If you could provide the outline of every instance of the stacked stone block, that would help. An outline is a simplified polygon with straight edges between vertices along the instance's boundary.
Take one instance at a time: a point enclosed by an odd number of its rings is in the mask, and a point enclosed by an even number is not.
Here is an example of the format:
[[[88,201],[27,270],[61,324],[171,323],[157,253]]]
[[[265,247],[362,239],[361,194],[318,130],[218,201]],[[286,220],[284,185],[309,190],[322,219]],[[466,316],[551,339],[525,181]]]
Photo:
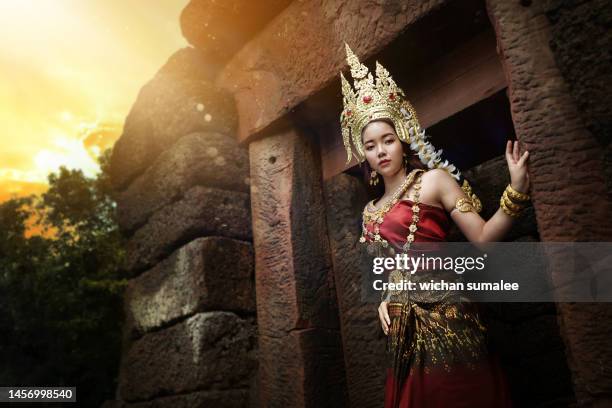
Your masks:
[[[175,53],[151,81],[143,87],[126,120],[124,131],[113,152],[111,174],[116,191],[117,210],[121,230],[128,238],[125,269],[130,280],[125,294],[125,312],[124,343],[116,401],[106,403],[110,406],[143,407],[251,407],[256,390],[257,352],[257,330],[255,314],[254,266],[250,209],[248,152],[234,140],[237,123],[232,97],[211,84],[213,72],[199,50],[186,48]]]

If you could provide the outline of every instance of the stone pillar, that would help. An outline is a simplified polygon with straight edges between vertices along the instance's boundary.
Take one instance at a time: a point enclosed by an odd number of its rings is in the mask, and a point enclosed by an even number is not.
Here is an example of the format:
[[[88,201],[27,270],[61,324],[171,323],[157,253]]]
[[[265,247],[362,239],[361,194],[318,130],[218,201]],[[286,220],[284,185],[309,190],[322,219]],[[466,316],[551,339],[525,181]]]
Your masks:
[[[363,250],[358,250],[361,227],[362,210],[367,200],[367,195],[362,181],[350,175],[341,173],[325,181],[325,193],[329,234],[331,244],[333,265],[340,315],[350,407],[355,408],[371,408],[383,406],[385,374],[384,369],[385,358],[384,354],[386,339],[380,326],[377,311],[378,304],[365,302],[361,295],[363,277],[371,275],[371,260]]]
[[[250,214],[248,153],[235,139],[236,118],[232,97],[211,85],[201,52],[190,47],[177,52],[149,83],[145,85],[126,120],[124,132],[114,148],[111,164],[111,175],[116,194],[118,217],[121,229],[128,239],[125,268],[129,279],[124,302],[126,319],[117,400],[107,406],[146,407],[239,407],[254,406],[256,399],[255,377],[257,364],[254,277],[254,263]]]
[[[280,407],[345,407],[345,376],[334,284],[331,268],[330,252],[321,184],[321,164],[317,145],[306,135],[288,124],[283,124],[249,146],[251,171],[251,195],[255,259],[259,353],[259,382],[260,406],[269,408]]]
[[[532,183],[532,197],[541,241],[610,241],[612,237],[612,225],[609,221],[612,206],[606,191],[600,146],[593,135],[586,129],[565,81],[556,65],[550,46],[550,26],[545,14],[550,2],[526,2],[499,0],[487,0],[487,9],[497,35],[498,49],[508,82],[512,116],[519,141],[531,153],[529,169]],[[559,323],[573,380],[577,401],[580,406],[610,406],[612,402],[612,371],[606,362],[612,360],[612,346],[609,330],[612,325],[612,306],[605,304],[581,304],[559,303],[557,307]],[[552,275],[553,284],[564,281],[563,267]]]

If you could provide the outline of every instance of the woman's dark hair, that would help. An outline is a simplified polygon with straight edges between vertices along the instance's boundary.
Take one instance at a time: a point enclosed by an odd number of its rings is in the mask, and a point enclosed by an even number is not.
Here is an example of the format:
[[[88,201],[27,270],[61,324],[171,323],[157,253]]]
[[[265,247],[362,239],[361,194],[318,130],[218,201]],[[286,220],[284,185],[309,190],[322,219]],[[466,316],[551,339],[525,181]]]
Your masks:
[[[375,186],[370,185],[370,177],[372,169],[366,159],[361,163],[361,167],[366,188],[370,197],[379,198],[384,194],[384,183],[382,176],[378,175],[379,181]],[[420,161],[416,153],[413,152],[409,145],[405,142],[400,140],[404,154],[409,157],[413,156],[417,160],[409,160],[407,164],[404,160],[406,174],[407,174],[416,167],[411,163],[418,163],[419,167],[417,168],[428,169]],[[396,133],[394,124],[390,119],[377,119],[377,121],[381,121],[390,125]],[[362,135],[363,137],[363,130]]]

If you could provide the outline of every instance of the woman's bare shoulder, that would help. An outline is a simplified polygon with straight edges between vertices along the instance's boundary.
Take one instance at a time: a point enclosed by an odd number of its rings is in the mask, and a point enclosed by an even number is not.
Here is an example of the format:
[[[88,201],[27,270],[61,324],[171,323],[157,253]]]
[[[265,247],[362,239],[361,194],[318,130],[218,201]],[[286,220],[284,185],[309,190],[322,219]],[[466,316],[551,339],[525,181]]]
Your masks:
[[[453,188],[456,183],[455,179],[444,169],[437,168],[428,170],[423,174],[422,183],[425,187],[426,192],[422,192],[427,195],[432,202],[440,203],[438,205],[442,205],[441,199],[442,199],[443,192]]]
[[[453,179],[453,178],[446,170],[439,168],[433,168],[435,169],[430,169],[426,170],[423,174],[423,177],[425,177],[429,179]]]

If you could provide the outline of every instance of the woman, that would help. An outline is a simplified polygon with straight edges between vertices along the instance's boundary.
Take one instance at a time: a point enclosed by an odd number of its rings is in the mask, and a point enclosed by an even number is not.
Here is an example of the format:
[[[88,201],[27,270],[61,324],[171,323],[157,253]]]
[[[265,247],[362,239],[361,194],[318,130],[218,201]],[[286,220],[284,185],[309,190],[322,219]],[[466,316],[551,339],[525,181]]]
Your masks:
[[[368,203],[364,209],[361,241],[381,256],[409,252],[416,242],[444,242],[452,219],[469,241],[476,243],[492,242],[502,240],[528,201],[529,180],[526,167],[529,152],[519,155],[518,143],[507,142],[506,154],[511,180],[500,200],[500,209],[486,222],[479,214],[482,205],[465,180],[462,187],[456,182],[462,177],[454,165],[441,161],[441,151],[435,151],[427,141],[412,107],[384,68],[377,63],[376,81],[347,46],[347,58],[354,81],[354,90],[341,73],[344,105],[341,117],[343,137],[349,161],[354,154],[360,163],[365,162],[371,185],[383,187],[384,191],[381,197]],[[476,306],[452,291],[420,293],[384,292],[378,311],[382,329],[388,338],[387,349],[390,358],[385,389],[385,407],[511,407],[506,383],[497,360],[487,353],[485,331]],[[404,279],[403,271],[391,272],[390,281]]]

